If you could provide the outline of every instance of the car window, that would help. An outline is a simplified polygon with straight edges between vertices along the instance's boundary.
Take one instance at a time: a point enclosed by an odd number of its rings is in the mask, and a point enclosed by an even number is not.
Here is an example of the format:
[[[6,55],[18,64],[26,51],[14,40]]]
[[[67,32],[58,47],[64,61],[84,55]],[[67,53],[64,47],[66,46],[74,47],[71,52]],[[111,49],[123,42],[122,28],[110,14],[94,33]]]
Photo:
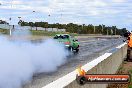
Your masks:
[[[58,39],[58,36],[55,36],[54,39]]]
[[[63,35],[64,40],[65,39],[69,38],[69,36],[67,35]]]
[[[55,39],[68,39],[70,37],[67,35],[58,35],[53,38]]]

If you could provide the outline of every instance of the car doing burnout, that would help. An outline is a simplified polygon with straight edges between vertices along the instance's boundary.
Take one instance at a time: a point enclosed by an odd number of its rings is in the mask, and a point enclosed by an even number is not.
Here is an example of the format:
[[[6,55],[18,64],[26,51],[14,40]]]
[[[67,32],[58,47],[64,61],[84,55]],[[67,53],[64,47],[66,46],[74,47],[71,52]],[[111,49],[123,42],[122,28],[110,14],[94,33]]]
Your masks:
[[[75,37],[68,35],[70,34],[56,34],[54,38],[56,40],[59,42],[60,42],[65,45],[66,48],[71,51],[78,52],[79,50],[79,44],[78,40],[74,38]]]

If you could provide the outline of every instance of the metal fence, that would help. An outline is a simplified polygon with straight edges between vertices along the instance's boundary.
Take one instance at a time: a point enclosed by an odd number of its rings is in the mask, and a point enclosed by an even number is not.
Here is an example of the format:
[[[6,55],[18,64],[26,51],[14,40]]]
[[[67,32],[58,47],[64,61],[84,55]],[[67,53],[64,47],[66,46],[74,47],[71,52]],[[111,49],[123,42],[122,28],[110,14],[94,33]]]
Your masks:
[[[48,28],[38,27],[24,26],[14,25],[13,27],[12,25],[10,26],[7,24],[0,24],[0,28],[5,29],[9,29],[9,28],[14,29],[18,30],[16,29],[27,30],[42,30],[52,32],[65,32],[67,30],[63,29],[53,28]]]

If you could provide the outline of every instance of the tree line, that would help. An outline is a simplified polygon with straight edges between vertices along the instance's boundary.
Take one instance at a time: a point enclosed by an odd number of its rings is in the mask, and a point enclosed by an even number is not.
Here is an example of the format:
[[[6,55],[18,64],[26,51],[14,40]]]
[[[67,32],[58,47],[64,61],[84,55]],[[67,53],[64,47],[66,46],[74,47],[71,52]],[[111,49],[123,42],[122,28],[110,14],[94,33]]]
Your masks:
[[[0,24],[10,24],[5,21],[1,20],[0,20]]]
[[[88,25],[84,24],[81,25],[72,23],[65,24],[53,23],[55,24],[50,24],[47,22],[25,22],[21,20],[18,22],[19,25],[24,26],[38,27],[49,28],[55,28],[62,29],[66,29],[66,32],[74,33],[83,34],[96,34],[111,35],[122,35],[127,32],[127,29],[125,28],[120,29],[115,26],[107,26],[103,24],[96,26],[95,26],[91,24]],[[37,31],[37,28],[36,29]]]

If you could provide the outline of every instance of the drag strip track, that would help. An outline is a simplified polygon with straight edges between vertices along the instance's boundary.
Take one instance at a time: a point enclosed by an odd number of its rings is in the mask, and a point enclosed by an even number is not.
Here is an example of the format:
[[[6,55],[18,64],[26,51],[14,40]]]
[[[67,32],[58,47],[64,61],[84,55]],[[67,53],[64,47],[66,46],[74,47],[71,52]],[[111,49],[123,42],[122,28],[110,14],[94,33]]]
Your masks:
[[[32,82],[29,83],[24,86],[23,88],[40,88],[53,81],[59,78],[60,77],[61,77],[74,70],[78,67],[77,66],[85,64],[88,62],[89,62],[106,52],[107,52],[118,45],[122,43],[123,43],[121,38],[117,39],[111,38],[113,39],[106,39],[102,38],[104,39],[98,38],[87,38],[83,39],[79,39],[80,45],[80,50],[78,54],[71,54],[71,55],[67,57],[67,61],[64,65],[60,66],[56,72],[49,73],[45,73],[35,74],[33,78]]]

